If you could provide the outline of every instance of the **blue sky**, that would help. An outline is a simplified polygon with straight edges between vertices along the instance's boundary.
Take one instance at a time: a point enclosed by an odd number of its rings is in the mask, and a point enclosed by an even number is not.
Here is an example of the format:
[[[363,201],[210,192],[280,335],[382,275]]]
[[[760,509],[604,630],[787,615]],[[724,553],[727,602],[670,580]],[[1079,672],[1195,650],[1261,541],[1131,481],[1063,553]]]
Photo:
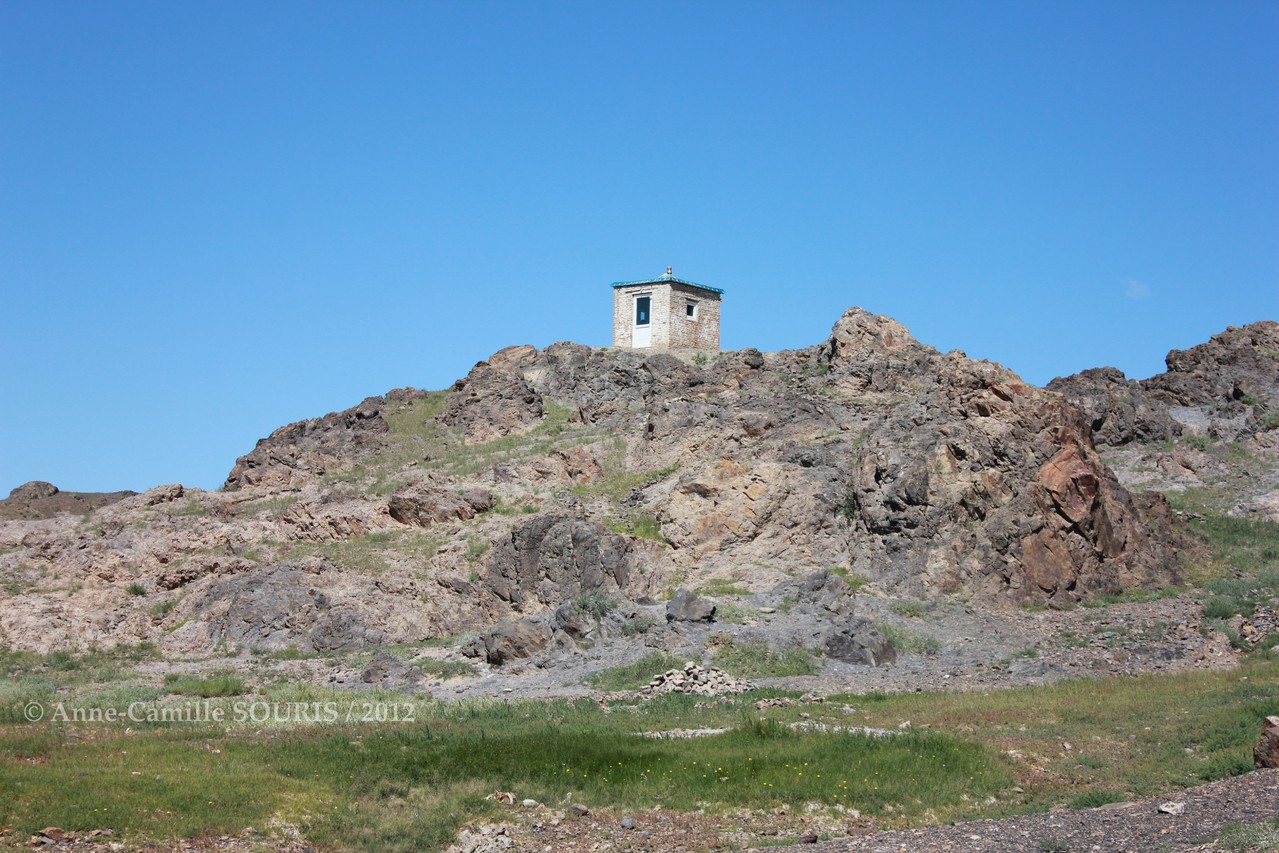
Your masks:
[[[532,2],[7,2],[0,5],[0,492],[35,478],[76,490],[142,489],[167,481],[213,489],[259,437],[288,422],[341,409],[396,386],[445,387],[495,350],[513,343],[610,343],[610,282],[664,272],[725,289],[723,346],[768,350],[815,345],[850,304],[895,317],[930,345],[1002,362],[1035,383],[1106,363],[1139,378],[1161,371],[1167,349],[1188,347],[1229,326],[1279,316],[1279,3],[1261,2],[536,3]]]

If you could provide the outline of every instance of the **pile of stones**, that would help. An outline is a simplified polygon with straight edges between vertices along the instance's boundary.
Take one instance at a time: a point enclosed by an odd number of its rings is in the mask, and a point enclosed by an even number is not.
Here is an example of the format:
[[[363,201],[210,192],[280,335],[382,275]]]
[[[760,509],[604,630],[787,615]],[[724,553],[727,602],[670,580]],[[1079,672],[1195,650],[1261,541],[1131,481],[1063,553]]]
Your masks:
[[[648,696],[678,693],[706,696],[745,692],[755,687],[751,682],[733,677],[721,670],[713,667],[705,667],[690,661],[681,669],[673,669],[654,677],[650,683],[641,689],[640,693]]]

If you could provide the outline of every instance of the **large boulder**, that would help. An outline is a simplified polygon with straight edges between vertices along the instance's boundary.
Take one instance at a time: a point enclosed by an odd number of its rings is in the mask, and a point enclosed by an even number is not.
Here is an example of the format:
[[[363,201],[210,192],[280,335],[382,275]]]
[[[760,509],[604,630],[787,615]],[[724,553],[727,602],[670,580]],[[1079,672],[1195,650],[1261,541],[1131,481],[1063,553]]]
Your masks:
[[[666,618],[668,622],[713,622],[717,606],[712,602],[694,594],[687,589],[683,588],[677,590],[666,606]]]
[[[855,619],[828,632],[822,642],[822,649],[826,657],[844,662],[872,666],[895,662],[897,658],[896,650],[888,639],[870,622],[864,619]]]
[[[477,513],[488,511],[495,505],[495,499],[489,490],[477,487],[456,491],[433,485],[427,482],[417,481],[398,490],[387,503],[390,517],[402,523],[425,528],[434,524],[472,519]]]

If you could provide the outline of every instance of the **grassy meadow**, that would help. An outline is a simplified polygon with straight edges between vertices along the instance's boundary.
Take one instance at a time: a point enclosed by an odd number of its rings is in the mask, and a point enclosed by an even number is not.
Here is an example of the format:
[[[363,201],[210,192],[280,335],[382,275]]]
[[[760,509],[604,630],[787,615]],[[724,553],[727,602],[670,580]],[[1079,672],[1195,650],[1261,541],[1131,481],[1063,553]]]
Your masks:
[[[844,696],[757,711],[754,701],[780,693],[768,690],[708,703],[680,695],[601,707],[591,700],[430,702],[429,698],[370,692],[355,699],[413,705],[413,722],[304,724],[234,721],[231,702],[335,702],[344,707],[353,694],[312,688],[276,687],[263,694],[234,697],[198,689],[162,703],[201,701],[229,709],[225,722],[124,723],[23,722],[13,703],[31,700],[8,687],[9,723],[0,726],[0,824],[13,827],[6,838],[17,844],[45,825],[75,830],[106,828],[132,842],[294,827],[311,841],[334,850],[412,850],[441,848],[467,820],[503,809],[483,796],[499,789],[556,806],[578,801],[591,807],[766,810],[809,803],[857,810],[887,825],[920,825],[967,816],[1010,814],[1061,804],[1087,806],[1161,792],[1251,770],[1251,748],[1263,717],[1279,711],[1279,661],[1266,651],[1230,672],[1148,676],[979,693]],[[728,733],[693,739],[657,739],[639,734],[686,728],[729,728]],[[900,732],[879,737],[839,729],[865,726]],[[826,732],[790,728],[799,721],[826,724]],[[71,690],[65,686],[39,695],[49,703]]]

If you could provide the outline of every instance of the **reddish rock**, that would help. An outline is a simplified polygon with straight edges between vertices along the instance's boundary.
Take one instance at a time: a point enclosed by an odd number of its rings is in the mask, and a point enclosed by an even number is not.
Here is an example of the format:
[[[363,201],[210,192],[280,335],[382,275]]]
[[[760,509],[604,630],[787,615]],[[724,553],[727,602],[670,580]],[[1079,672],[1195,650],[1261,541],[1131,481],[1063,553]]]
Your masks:
[[[1259,736],[1254,748],[1254,766],[1259,769],[1279,767],[1279,716],[1270,716],[1265,719]]]

